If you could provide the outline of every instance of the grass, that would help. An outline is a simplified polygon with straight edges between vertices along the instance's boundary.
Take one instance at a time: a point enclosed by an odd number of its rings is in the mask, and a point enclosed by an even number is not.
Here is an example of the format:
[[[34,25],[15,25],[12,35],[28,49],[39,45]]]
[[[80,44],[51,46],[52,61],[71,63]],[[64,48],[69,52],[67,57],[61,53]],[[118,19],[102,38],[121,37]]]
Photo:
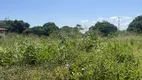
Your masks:
[[[33,35],[26,36],[22,35],[11,34],[9,35],[8,35],[4,38],[0,39],[0,80],[141,80],[142,78],[142,36],[140,35],[128,35],[122,36],[124,35],[113,37],[102,37],[90,35],[83,37],[80,35],[75,34],[69,35],[61,34],[57,35],[53,35],[49,37],[45,37],[45,36],[40,37]]]

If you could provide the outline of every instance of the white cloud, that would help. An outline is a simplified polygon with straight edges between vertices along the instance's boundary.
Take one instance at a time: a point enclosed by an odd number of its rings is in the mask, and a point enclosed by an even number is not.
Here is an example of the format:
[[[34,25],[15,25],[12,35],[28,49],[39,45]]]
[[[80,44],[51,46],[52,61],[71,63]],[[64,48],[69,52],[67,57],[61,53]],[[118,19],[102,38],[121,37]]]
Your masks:
[[[116,26],[118,26],[118,18],[120,18],[120,30],[126,30],[131,21],[135,18],[134,17],[126,16],[113,16],[109,17],[99,17],[95,20],[94,21],[84,20],[80,21],[83,23],[84,27],[87,26],[87,28],[91,26],[96,24],[97,20],[98,21],[100,22],[104,20],[109,22],[115,25]],[[136,16],[140,15],[141,14],[137,14]]]
[[[116,16],[114,16],[112,17],[108,18],[112,20],[119,18]]]
[[[103,19],[105,18],[100,17],[96,20],[100,22],[106,19]]]
[[[117,26],[118,26],[118,17],[120,21],[120,30],[124,30],[127,29],[127,28],[129,24],[133,19],[132,17],[126,16],[114,16],[110,17],[106,20],[113,24]]]
[[[88,25],[90,24],[89,20],[81,20],[82,25],[83,26],[81,27],[85,29],[80,31],[83,33],[85,33],[87,30],[88,32],[88,30],[90,26]]]
[[[129,24],[131,23],[129,22],[127,22],[123,23],[123,21],[120,25],[120,30],[126,30],[127,29]]]
[[[142,14],[137,14],[137,16],[140,16]]]
[[[83,20],[80,22],[85,23],[89,22],[89,20]]]
[[[130,19],[132,18],[127,16],[123,16],[119,18],[126,20],[124,19]]]
[[[96,21],[91,22],[94,23],[96,23]]]
[[[92,23],[90,23],[90,26],[92,26],[96,24],[96,21],[92,21]]]
[[[98,19],[98,20],[102,20],[105,19],[101,17],[99,18]]]
[[[119,21],[118,20],[118,16],[113,16],[109,18],[108,21],[113,22]]]
[[[133,19],[132,17],[125,16],[121,16],[123,17],[119,17],[121,18],[120,29],[123,30],[127,29],[128,26]]]
[[[124,26],[128,26],[129,24],[129,22],[125,22],[127,23],[122,23],[121,26],[123,27]]]

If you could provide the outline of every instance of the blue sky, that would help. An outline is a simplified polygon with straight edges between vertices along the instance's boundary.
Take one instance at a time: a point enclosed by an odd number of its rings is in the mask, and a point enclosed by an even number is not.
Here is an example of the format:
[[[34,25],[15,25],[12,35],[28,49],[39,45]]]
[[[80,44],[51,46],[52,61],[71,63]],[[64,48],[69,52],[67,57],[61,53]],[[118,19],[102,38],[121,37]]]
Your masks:
[[[47,22],[55,22],[57,26],[62,27],[60,26],[66,25],[75,26],[76,24],[80,24],[88,26],[90,26],[94,24],[98,21],[105,20],[107,20],[112,23],[116,25],[117,25],[117,17],[120,17],[121,19],[121,29],[125,29],[132,20],[132,19],[138,15],[142,14],[142,0],[0,0],[0,18],[1,20],[7,17],[9,17],[9,19],[13,19],[23,20],[31,24],[31,26],[42,25]]]

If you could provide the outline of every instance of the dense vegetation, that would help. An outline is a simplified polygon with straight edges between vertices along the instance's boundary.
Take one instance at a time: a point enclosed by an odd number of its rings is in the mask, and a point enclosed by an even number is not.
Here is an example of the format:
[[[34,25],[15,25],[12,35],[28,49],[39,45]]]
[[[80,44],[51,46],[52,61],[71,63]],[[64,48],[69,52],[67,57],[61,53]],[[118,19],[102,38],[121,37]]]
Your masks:
[[[142,33],[142,16],[139,16],[135,18],[129,25],[127,29],[127,31],[131,31],[139,33]]]
[[[98,22],[93,26],[92,26],[88,29],[91,31],[99,31],[105,36],[112,34],[117,31],[117,27],[114,25],[106,21],[102,21],[104,22]]]
[[[108,38],[102,38],[98,36],[92,36],[95,35],[90,33],[83,38],[82,35],[70,34],[72,35],[66,35],[61,33],[61,34],[56,35],[56,33],[49,37],[43,36],[44,37],[32,36],[33,35],[26,36],[18,35],[14,34],[8,35],[0,41],[0,67],[1,65],[0,72],[0,78],[6,80],[10,79],[15,80],[13,79],[20,80],[30,79],[33,80],[48,80],[46,79],[53,80],[70,80],[68,79],[75,80],[114,80],[139,80],[141,77],[141,66],[142,66],[141,62],[142,53],[141,55],[142,48],[142,46],[141,42],[142,40],[141,36],[130,36],[132,35],[118,37]]]
[[[3,27],[9,30],[9,32],[15,32],[20,34],[24,32],[23,31],[29,28],[30,26],[30,24],[25,22],[21,20],[13,20],[15,21],[11,20],[4,20],[0,21],[0,27]]]
[[[138,80],[142,79],[142,41],[142,36],[141,34],[124,31],[117,31],[117,28],[112,24],[108,22],[99,22],[95,25],[99,24],[101,26],[97,26],[98,30],[93,29],[83,34],[78,30],[82,30],[81,25],[78,24],[74,27],[65,26],[59,29],[54,23],[48,22],[42,26],[38,26],[31,28],[24,27],[24,31],[22,33],[17,30],[19,34],[15,33],[10,33],[4,37],[0,39],[0,80]],[[28,23],[21,21],[24,25]],[[23,26],[19,22],[17,25]],[[100,36],[104,34],[106,36]],[[97,27],[92,27],[95,28]],[[20,28],[15,28],[18,29]]]

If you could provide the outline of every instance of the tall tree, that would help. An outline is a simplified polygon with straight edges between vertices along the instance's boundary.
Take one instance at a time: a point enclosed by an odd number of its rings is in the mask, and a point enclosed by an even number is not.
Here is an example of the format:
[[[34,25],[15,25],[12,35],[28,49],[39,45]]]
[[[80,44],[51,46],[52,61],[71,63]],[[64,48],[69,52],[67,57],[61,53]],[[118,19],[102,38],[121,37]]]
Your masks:
[[[127,31],[132,31],[140,33],[142,33],[142,15],[138,16],[129,24],[129,25],[127,29]]]

